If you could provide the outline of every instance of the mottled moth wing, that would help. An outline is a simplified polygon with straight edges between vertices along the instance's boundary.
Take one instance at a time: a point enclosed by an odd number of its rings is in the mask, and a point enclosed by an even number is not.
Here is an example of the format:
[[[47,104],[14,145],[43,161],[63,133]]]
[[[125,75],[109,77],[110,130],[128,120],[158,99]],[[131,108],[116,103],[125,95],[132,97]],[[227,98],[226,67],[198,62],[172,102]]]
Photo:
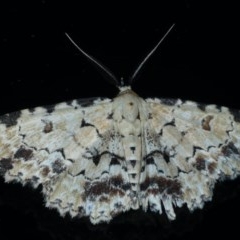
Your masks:
[[[162,202],[169,219],[174,219],[175,217],[173,206],[182,206],[185,202],[189,209],[202,208],[205,201],[211,200],[215,183],[226,178],[234,178],[238,176],[240,172],[240,133],[239,112],[232,111],[225,107],[218,107],[215,105],[203,105],[188,101],[161,99],[146,99],[148,120],[145,123],[143,133],[143,140],[145,143],[144,161],[140,181],[140,193],[141,203],[144,209],[150,208],[153,211],[162,213]]]
[[[30,110],[28,109],[13,113],[4,115],[0,117],[0,174],[4,177],[7,182],[14,180],[23,184],[30,183],[35,187],[42,184],[46,205],[50,207],[57,208],[62,215],[69,212],[71,216],[89,216],[92,222],[108,221],[115,215],[130,208],[129,185],[127,181],[128,177],[124,170],[123,154],[120,137],[114,129],[114,125],[111,117],[112,111],[112,104],[110,99],[100,100],[102,99],[85,99],[77,101],[75,100],[68,103],[63,103],[47,108],[40,107]]]
[[[150,209],[161,214],[164,209],[169,219],[175,219],[174,206],[180,207],[185,203],[190,210],[203,207],[205,201],[211,200],[215,183],[226,178],[234,178],[240,174],[240,135],[239,112],[232,111],[225,107],[218,107],[214,105],[201,105],[188,101],[160,99],[142,99],[128,87],[120,90],[119,95],[112,100],[108,99],[103,100],[99,99],[83,100],[59,104],[47,109],[39,107],[32,110],[25,110],[5,115],[0,117],[0,173],[8,181],[16,180],[24,184],[30,183],[35,187],[42,183],[46,206],[57,208],[62,216],[68,212],[73,216],[89,216],[92,223],[98,223],[104,221],[109,221],[116,215],[127,210],[141,207],[145,210]]]

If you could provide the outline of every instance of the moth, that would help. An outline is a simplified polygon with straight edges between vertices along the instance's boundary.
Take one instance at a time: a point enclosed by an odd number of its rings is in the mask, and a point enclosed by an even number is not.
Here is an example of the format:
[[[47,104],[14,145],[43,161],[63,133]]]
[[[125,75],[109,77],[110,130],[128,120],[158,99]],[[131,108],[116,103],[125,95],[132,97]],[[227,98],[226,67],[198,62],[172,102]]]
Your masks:
[[[28,109],[0,116],[0,174],[7,182],[16,181],[24,184],[29,183],[34,187],[41,185],[47,208],[56,208],[61,215],[69,214],[73,217],[80,217],[87,216],[93,224],[108,222],[115,216],[128,210],[142,208],[145,212],[149,209],[160,214],[164,212],[170,220],[175,219],[174,207],[181,207],[185,204],[191,211],[197,208],[202,208],[205,202],[211,200],[215,183],[226,178],[235,179],[240,173],[240,112],[223,107],[199,104],[194,102],[171,99],[144,99],[140,97],[128,86],[122,86],[113,74],[97,61],[77,46],[71,38],[67,35],[74,45],[90,60],[99,68],[106,73],[114,84],[119,86],[119,94],[113,99],[92,98],[75,100],[58,104],[53,106]],[[134,73],[130,82],[134,79],[142,67],[172,28],[172,26],[156,46],[142,62]]]

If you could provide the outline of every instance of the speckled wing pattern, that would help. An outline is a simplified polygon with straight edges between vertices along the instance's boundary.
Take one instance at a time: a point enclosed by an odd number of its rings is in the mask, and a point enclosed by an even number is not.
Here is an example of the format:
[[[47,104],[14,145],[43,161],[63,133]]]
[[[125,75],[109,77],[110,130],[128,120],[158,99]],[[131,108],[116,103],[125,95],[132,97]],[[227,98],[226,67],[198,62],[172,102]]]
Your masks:
[[[145,211],[148,207],[153,211],[162,213],[161,201],[169,219],[175,219],[174,206],[180,207],[185,203],[191,211],[197,208],[203,208],[204,202],[212,199],[214,185],[219,180],[223,180],[226,178],[234,179],[240,174],[240,116],[239,111],[234,111],[224,107],[219,107],[215,105],[206,105],[193,102],[170,99],[146,99],[149,113],[148,121],[145,122],[144,133],[144,138],[146,150],[140,182],[140,195],[142,206]]]
[[[188,101],[160,99],[142,99],[128,87],[122,88],[115,99],[85,99],[68,102],[45,108],[28,109],[13,113],[0,116],[0,174],[5,178],[6,182],[17,181],[23,184],[30,183],[35,187],[42,185],[46,206],[58,209],[61,215],[68,213],[73,217],[88,216],[93,224],[104,222],[108,222],[115,216],[130,209],[137,209],[141,207],[145,210],[149,209],[160,214],[165,211],[169,219],[175,219],[174,206],[180,207],[185,203],[190,210],[203,207],[205,201],[211,200],[215,183],[225,178],[234,178],[239,175],[240,167],[240,135],[239,112],[234,112],[225,107],[217,107],[213,105],[201,105]]]

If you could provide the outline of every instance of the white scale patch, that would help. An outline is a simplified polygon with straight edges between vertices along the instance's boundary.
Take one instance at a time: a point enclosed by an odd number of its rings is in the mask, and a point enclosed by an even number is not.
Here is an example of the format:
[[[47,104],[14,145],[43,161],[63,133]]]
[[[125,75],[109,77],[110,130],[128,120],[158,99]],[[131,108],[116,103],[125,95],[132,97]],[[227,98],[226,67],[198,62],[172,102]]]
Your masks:
[[[15,180],[23,184],[30,183],[35,187],[42,183],[46,206],[57,209],[62,216],[68,213],[73,217],[89,216],[92,223],[108,222],[115,216],[130,209],[149,209],[160,214],[165,211],[169,219],[175,219],[174,206],[180,207],[185,203],[190,210],[203,207],[205,201],[211,200],[215,183],[226,178],[233,179],[239,175],[240,169],[240,112],[232,111],[225,107],[218,107],[214,105],[201,105],[194,102],[168,99],[142,99],[128,87],[120,88],[120,94],[112,100],[108,99],[84,99],[55,105],[48,108],[39,107],[32,110],[28,109],[13,113],[0,116],[0,173],[7,182]]]

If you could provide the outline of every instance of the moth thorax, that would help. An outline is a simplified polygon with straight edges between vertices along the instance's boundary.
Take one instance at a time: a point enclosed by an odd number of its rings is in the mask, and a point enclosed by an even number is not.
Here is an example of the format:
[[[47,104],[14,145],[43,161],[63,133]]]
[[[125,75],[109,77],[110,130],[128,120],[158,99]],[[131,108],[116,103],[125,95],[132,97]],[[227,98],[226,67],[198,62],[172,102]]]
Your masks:
[[[137,119],[139,119],[139,98],[134,92],[130,90],[125,93],[120,94],[117,98],[116,100],[121,104],[122,118],[126,120],[126,121],[133,122]]]

